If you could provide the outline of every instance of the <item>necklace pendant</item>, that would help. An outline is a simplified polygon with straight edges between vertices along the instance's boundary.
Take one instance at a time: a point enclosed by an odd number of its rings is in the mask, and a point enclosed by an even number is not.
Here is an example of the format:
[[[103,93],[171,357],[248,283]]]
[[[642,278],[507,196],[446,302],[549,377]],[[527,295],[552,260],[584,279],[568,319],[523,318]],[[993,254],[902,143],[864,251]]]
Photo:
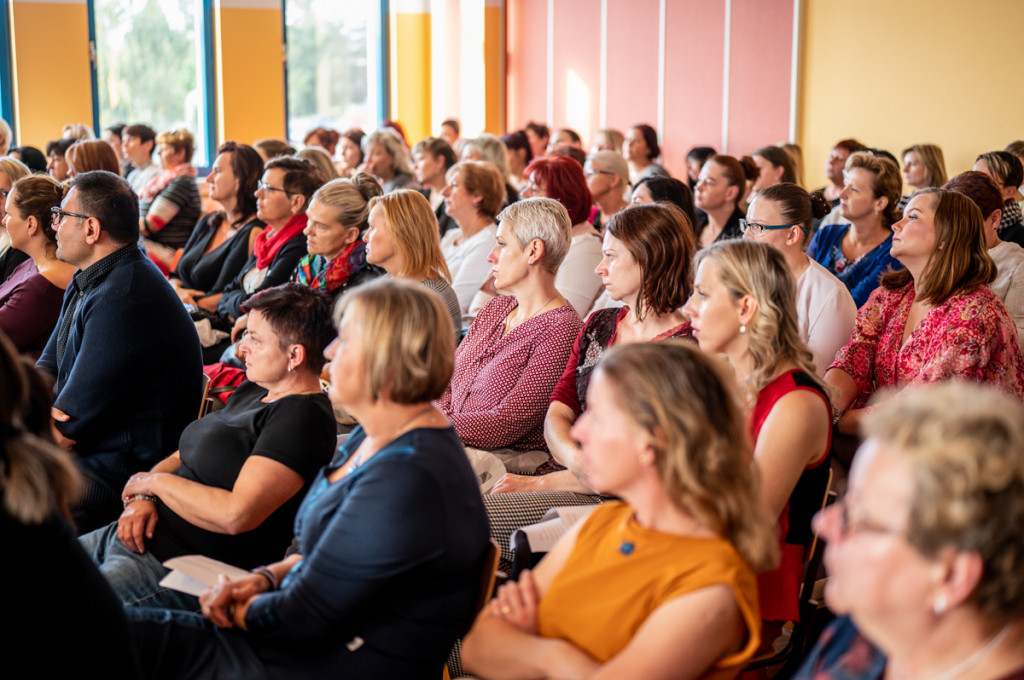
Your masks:
[[[624,541],[620,544],[619,549],[620,553],[626,556],[630,555],[634,552],[635,548],[635,544],[630,541]]]

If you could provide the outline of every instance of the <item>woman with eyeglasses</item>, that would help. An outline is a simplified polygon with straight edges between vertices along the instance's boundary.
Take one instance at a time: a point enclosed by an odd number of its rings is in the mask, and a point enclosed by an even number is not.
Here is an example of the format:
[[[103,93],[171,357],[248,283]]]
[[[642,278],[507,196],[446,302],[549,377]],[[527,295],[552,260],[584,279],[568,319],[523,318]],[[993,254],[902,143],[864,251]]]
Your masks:
[[[825,226],[815,233],[807,250],[808,255],[834,274],[848,287],[858,308],[864,304],[873,290],[878,287],[881,275],[888,269],[901,269],[902,265],[890,253],[892,242],[892,226],[902,217],[898,207],[902,183],[899,169],[894,162],[866,151],[858,151],[847,158],[844,175],[844,186],[840,194],[840,214],[845,223]]]
[[[147,251],[161,266],[164,272],[169,272],[176,248],[181,248],[186,244],[202,212],[201,200],[195,178],[198,172],[191,162],[194,148],[194,141],[190,131],[183,129],[160,133],[156,138],[156,147],[162,169],[143,189],[139,196],[140,212],[140,228]]]
[[[796,282],[796,305],[800,334],[813,356],[818,375],[822,376],[834,359],[836,354],[848,341],[853,330],[857,309],[845,285],[818,263],[807,256],[804,251],[809,240],[813,222],[829,212],[829,204],[820,193],[811,194],[794,183],[781,183],[762,189],[750,204],[746,219],[739,222],[745,238],[768,243],[781,253]]]
[[[824,595],[829,608],[840,617],[825,630],[794,679],[805,680],[843,677],[852,680],[1018,680],[1024,676],[1024,608],[1021,571],[1024,549],[1019,533],[1024,520],[1024,416],[1020,402],[980,386],[952,383],[911,390],[895,399],[888,408],[872,412],[863,422],[865,441],[853,463],[846,498],[818,513],[814,528],[827,541],[824,560],[829,575]]]
[[[859,311],[855,330],[846,346],[841,349],[824,378],[834,389],[838,429],[845,434],[855,435],[870,398],[882,388],[901,389],[913,383],[929,383],[959,380],[987,383],[1024,400],[1024,363],[1014,324],[1004,304],[988,286],[996,277],[997,267],[987,252],[981,211],[969,197],[953,191],[930,188],[917,192],[908,204],[904,218],[893,225],[892,254],[906,268],[884,274],[879,287]],[[876,401],[870,409],[886,408]]]
[[[221,209],[203,216],[187,242],[175,268],[169,275],[169,279],[183,303],[195,305],[210,312],[215,312],[223,290],[235,277],[252,254],[256,239],[266,226],[258,216],[255,195],[264,162],[251,146],[230,141],[221,145],[206,180],[209,187],[209,197],[220,204]]]
[[[803,552],[812,539],[810,523],[814,510],[821,506],[829,474],[832,410],[826,386],[818,377],[810,353],[799,334],[794,279],[780,251],[764,243],[741,239],[719,242],[700,252],[693,294],[682,311],[690,317],[694,337],[704,352],[726,355],[748,409],[747,430],[754,447],[754,460],[760,473],[760,500],[764,513],[777,519],[782,561],[778,568],[758,575],[760,608],[768,642],[780,632],[782,622],[798,620],[798,590],[804,571]]]
[[[621,154],[613,151],[599,151],[589,156],[584,167],[584,173],[595,204],[588,221],[602,233],[612,217],[630,204],[627,200],[630,188],[628,164]]]
[[[65,292],[77,268],[58,259],[56,255],[57,244],[51,207],[60,203],[64,195],[61,185],[47,175],[30,175],[18,180],[6,196],[6,211],[3,224],[13,248],[28,255],[29,259],[18,265],[9,278],[0,285],[0,330],[8,336],[19,352],[37,358],[45,346],[58,320]]]

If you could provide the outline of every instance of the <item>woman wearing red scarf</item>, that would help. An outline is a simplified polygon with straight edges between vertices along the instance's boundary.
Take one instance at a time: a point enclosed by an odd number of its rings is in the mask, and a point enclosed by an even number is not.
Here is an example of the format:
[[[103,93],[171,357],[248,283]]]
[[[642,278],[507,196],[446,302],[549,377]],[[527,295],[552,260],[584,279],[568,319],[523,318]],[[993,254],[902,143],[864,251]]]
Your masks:
[[[257,192],[257,216],[268,225],[255,242],[253,253],[240,273],[225,289],[217,307],[218,315],[231,324],[240,316],[243,303],[256,292],[288,282],[300,259],[306,255],[306,244],[302,234],[307,224],[306,211],[311,197],[321,184],[319,171],[308,161],[289,157],[283,157],[268,161]]]

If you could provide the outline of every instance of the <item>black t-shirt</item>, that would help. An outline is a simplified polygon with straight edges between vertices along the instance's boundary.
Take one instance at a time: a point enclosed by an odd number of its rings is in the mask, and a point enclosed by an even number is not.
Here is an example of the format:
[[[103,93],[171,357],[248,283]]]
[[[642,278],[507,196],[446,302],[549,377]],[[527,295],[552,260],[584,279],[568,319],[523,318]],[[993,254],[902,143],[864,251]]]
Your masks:
[[[284,464],[304,478],[304,487],[274,512],[258,528],[233,536],[212,532],[193,525],[158,501],[158,522],[147,548],[161,561],[184,554],[201,554],[244,568],[249,568],[281,559],[292,538],[295,513],[317,471],[331,460],[336,446],[336,424],[329,400],[322,394],[287,396],[270,403],[260,401],[268,390],[246,380],[233,394],[225,408],[190,424],[182,434],[180,441],[181,467],[174,473],[186,479],[217,488],[232,489],[243,465],[250,456],[263,456]]]

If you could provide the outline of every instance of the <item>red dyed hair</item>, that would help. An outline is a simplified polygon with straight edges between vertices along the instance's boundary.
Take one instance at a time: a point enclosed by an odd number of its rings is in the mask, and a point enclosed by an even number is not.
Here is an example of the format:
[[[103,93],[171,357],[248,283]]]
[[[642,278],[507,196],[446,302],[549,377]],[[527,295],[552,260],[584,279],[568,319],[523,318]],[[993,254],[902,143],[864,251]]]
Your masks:
[[[524,175],[543,191],[545,196],[560,201],[568,212],[573,224],[581,223],[587,219],[593,202],[593,198],[586,181],[582,166],[578,162],[567,156],[555,155],[533,160],[525,169]]]

